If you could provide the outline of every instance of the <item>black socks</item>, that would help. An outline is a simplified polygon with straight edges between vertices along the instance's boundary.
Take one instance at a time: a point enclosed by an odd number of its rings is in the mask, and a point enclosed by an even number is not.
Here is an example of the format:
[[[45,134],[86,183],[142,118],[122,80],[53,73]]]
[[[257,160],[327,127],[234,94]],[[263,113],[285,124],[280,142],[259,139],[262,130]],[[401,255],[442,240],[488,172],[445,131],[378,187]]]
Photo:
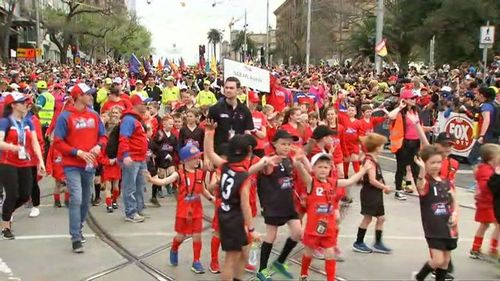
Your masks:
[[[422,268],[421,269],[416,276],[415,275],[417,281],[424,281],[425,279],[428,275],[430,273],[433,271],[433,268],[426,262]],[[436,281],[437,279],[437,271],[439,270],[436,270]]]
[[[95,184],[95,199],[100,198],[101,184]]]
[[[364,239],[367,229],[359,228],[358,229],[356,244],[360,244],[364,242]]]
[[[261,246],[260,260],[259,271],[258,269],[259,272],[267,268],[268,261],[272,248],[273,244],[272,243],[268,243],[264,241]]]
[[[446,269],[437,268],[435,271],[435,280],[438,281],[445,281],[445,278],[447,274],[448,270]]]
[[[280,263],[284,263],[286,259],[295,246],[299,243],[298,242],[293,240],[289,237],[287,239],[285,244],[280,255],[277,260]]]
[[[382,230],[376,230],[375,235],[376,241],[375,239],[376,243],[380,243],[382,238]]]

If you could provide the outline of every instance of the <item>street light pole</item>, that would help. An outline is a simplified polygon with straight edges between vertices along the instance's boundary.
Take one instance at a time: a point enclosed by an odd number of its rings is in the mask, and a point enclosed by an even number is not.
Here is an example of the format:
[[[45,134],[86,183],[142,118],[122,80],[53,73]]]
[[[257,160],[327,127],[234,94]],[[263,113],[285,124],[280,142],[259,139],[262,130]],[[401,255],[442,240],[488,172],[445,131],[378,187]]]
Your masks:
[[[38,48],[42,50],[43,53],[42,38],[40,28],[40,18],[39,5],[40,5],[38,0],[35,0],[34,3],[35,12],[36,28],[36,48]],[[35,54],[35,61],[38,62],[38,58]]]
[[[306,47],[306,72],[309,73],[310,55],[310,47],[311,27],[311,4],[312,0],[308,0],[307,7],[307,28]]]
[[[265,64],[268,65],[269,65],[269,0],[267,0],[266,18],[266,36],[265,53]]]
[[[247,11],[245,8],[244,23],[244,44],[243,48],[244,52],[243,59],[243,63],[246,59],[248,46],[247,48]]]
[[[377,16],[376,21],[376,40],[375,45],[379,44],[382,40],[383,27],[384,17],[384,0],[377,0],[377,4],[376,13]],[[379,74],[382,72],[382,59],[381,57],[377,55],[376,51],[374,49],[375,55],[375,61],[376,73]]]

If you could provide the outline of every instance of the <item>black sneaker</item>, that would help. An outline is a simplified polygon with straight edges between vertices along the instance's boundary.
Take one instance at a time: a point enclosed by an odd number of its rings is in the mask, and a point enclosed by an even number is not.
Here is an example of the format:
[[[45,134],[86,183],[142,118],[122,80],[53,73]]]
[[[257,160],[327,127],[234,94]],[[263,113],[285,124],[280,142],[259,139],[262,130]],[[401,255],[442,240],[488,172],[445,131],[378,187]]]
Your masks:
[[[347,196],[344,197],[340,200],[344,203],[349,204],[353,203],[353,199]]]
[[[72,244],[72,248],[74,253],[83,253],[84,251],[83,246],[81,241],[74,241]]]
[[[159,203],[158,199],[153,197],[153,198],[150,199],[150,204],[151,202],[153,206],[156,207],[161,207],[160,203]]]
[[[106,209],[108,213],[113,213],[114,211],[113,207],[111,206],[107,206]]]
[[[56,200],[54,203],[54,207],[59,208],[63,207],[62,206],[60,200]]]
[[[406,194],[405,196],[402,192],[403,191],[396,191],[395,194],[395,199],[400,200],[402,201],[407,200]]]
[[[99,197],[97,198],[95,198],[92,203],[93,206],[99,206],[101,203],[101,198]]]
[[[84,244],[87,242],[86,238],[82,235],[84,234],[80,234],[81,236],[81,243]]]
[[[455,279],[453,275],[452,275],[448,272],[447,272],[445,277],[445,281],[453,281]],[[435,279],[436,275],[434,270],[431,274],[433,276],[431,277]]]
[[[16,238],[15,237],[9,228],[4,228],[6,229],[3,229],[1,233],[3,238],[4,239],[8,240],[12,240]]]
[[[67,208],[69,208],[69,201],[64,201],[64,206]]]
[[[112,208],[114,209],[118,209],[118,204],[115,202],[112,203]]]

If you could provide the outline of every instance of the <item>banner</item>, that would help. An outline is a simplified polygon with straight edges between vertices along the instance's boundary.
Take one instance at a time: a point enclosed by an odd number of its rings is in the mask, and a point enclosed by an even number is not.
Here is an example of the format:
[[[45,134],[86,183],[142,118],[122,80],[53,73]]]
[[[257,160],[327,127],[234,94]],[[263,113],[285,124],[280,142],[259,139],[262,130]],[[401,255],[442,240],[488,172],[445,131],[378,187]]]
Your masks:
[[[443,113],[444,112],[440,112],[438,119],[438,126],[440,132],[447,132],[454,136],[456,140],[452,147],[452,151],[451,154],[467,158],[470,153],[473,146],[476,141],[474,137],[474,121],[466,116],[465,114],[456,113],[452,112],[448,118],[444,118]]]
[[[243,63],[237,62],[232,60],[224,59],[224,78],[230,77],[232,76],[237,77],[240,81],[242,86],[244,86],[260,91],[270,93],[270,75],[269,71],[260,68],[247,65]]]

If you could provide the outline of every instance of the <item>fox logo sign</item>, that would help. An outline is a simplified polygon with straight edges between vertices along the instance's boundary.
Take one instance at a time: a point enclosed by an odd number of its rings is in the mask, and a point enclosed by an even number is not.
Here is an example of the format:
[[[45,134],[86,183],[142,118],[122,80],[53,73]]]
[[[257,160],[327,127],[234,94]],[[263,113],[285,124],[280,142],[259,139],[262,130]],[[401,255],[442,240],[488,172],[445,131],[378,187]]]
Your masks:
[[[466,152],[472,148],[473,140],[473,124],[468,120],[464,118],[458,116],[454,116],[447,120],[445,127],[445,131],[454,136],[456,140],[453,146],[453,150],[456,150],[458,152]]]

